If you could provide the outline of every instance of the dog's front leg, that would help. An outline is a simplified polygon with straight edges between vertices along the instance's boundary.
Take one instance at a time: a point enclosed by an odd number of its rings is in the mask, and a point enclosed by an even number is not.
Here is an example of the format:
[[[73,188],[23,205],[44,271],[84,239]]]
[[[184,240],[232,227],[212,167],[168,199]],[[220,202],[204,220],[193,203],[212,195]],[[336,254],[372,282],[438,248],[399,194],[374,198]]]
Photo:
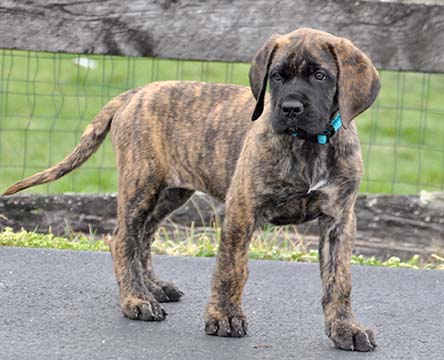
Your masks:
[[[254,226],[254,212],[248,209],[246,204],[252,204],[246,200],[241,194],[233,201],[227,202],[226,207],[224,223],[219,251],[216,260],[216,268],[213,276],[211,297],[206,310],[205,323],[205,332],[210,335],[230,337],[241,337],[246,335],[247,331],[247,322],[241,306],[242,294],[248,275],[248,249]]]
[[[319,254],[323,293],[322,303],[324,311],[327,334],[337,347],[345,350],[370,351],[374,349],[376,345],[373,332],[361,326],[355,318],[352,312],[351,301],[351,273],[350,268],[353,242],[356,234],[356,218],[353,209],[348,211],[344,210],[338,217],[323,216],[320,220],[320,233]]]

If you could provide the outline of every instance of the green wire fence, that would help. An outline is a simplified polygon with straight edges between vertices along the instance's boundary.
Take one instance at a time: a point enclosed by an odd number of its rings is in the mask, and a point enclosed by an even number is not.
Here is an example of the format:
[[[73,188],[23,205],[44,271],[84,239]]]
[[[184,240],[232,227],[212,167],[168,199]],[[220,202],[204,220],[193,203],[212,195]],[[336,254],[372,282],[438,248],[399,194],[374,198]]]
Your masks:
[[[0,50],[0,191],[21,178],[48,167],[63,158],[77,144],[84,129],[94,116],[109,99],[125,90],[153,81],[174,79],[232,83],[248,86],[248,64],[168,60],[145,58],[108,56],[92,56],[8,50]],[[359,128],[364,162],[364,177],[361,188],[361,192],[408,194],[418,194],[421,190],[444,191],[444,74],[435,74],[392,71],[381,71],[382,88],[378,100],[371,109],[355,120]],[[111,143],[107,139],[100,149],[84,166],[56,182],[29,189],[33,193],[83,192],[90,193],[117,191],[117,180]]]

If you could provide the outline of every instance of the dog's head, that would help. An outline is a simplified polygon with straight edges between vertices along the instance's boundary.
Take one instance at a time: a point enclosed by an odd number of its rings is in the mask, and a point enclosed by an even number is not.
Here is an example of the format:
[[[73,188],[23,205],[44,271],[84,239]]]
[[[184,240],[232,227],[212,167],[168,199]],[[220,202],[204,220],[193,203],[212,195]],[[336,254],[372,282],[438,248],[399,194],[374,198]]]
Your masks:
[[[269,81],[271,97],[271,121],[273,129],[279,134],[287,134],[297,130],[302,130],[310,134],[318,134],[326,129],[335,113],[339,110],[345,127],[347,127],[351,120],[369,107],[376,99],[380,86],[378,72],[368,57],[348,40],[317,30],[304,28],[285,35],[273,35],[256,54],[253,60],[249,74],[251,88],[257,102],[252,116],[253,120],[259,119],[263,111],[266,88]]]

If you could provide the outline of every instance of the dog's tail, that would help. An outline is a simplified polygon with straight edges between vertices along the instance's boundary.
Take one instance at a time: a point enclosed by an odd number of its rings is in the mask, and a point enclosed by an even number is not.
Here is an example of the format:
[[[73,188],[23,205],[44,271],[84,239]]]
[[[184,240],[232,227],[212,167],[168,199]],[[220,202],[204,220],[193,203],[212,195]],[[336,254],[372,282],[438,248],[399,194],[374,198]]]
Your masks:
[[[105,138],[110,129],[110,126],[115,113],[139,89],[132,89],[114,98],[99,112],[91,123],[87,127],[82,135],[80,142],[73,150],[73,151],[57,164],[41,172],[35,174],[16,183],[8,188],[3,195],[11,195],[30,187],[50,182],[60,178],[82,165],[99,147]]]

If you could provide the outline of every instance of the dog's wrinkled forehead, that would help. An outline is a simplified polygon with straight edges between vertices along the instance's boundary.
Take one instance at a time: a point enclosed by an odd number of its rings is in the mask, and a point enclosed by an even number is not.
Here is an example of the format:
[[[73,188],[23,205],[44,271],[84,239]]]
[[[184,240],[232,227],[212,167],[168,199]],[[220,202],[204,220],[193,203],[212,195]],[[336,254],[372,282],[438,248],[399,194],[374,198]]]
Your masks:
[[[294,76],[298,75],[308,69],[317,68],[321,68],[327,71],[332,75],[336,75],[338,69],[336,62],[330,47],[332,42],[338,38],[319,31],[301,29],[280,37],[278,46],[272,62],[272,66],[284,67],[288,71]]]

